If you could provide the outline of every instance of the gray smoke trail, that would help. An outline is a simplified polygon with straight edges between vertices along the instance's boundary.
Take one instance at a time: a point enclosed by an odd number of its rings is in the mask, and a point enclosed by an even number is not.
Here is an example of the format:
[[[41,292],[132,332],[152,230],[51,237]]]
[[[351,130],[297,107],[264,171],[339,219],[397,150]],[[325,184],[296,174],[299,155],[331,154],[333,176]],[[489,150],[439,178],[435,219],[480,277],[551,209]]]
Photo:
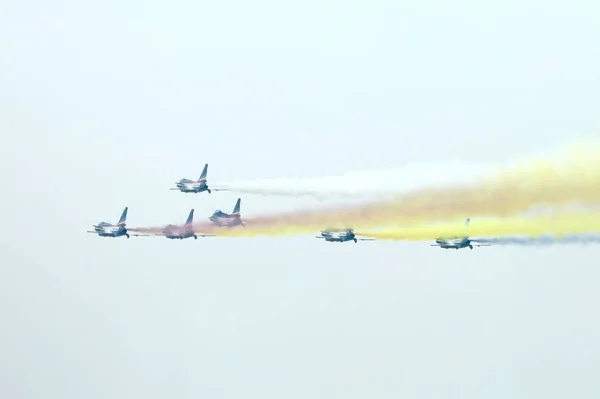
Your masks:
[[[493,237],[477,239],[473,239],[472,241],[483,244],[500,245],[536,246],[558,245],[573,244],[600,244],[600,235],[596,234],[571,234],[562,236],[547,235],[536,237]]]

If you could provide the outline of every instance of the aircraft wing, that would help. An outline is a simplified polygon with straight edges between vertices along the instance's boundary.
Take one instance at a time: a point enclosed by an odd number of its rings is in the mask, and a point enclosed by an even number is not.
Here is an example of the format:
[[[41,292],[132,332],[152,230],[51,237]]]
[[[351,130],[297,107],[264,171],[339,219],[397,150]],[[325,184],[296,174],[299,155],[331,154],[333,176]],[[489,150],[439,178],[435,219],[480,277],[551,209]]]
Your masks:
[[[130,236],[139,236],[144,237],[153,236],[150,234],[143,234],[133,233],[129,233]]]
[[[170,190],[181,190],[178,188],[170,188]]]
[[[88,233],[93,233],[97,234],[97,232],[95,231],[85,231]]]
[[[315,236],[315,238],[323,239],[326,237],[320,236]]]
[[[477,247],[486,246],[492,246],[492,244],[472,244],[472,245]]]
[[[368,238],[364,237],[366,238],[357,238],[357,240],[362,241],[374,241],[377,239],[373,238]]]
[[[214,191],[230,191],[230,189],[226,188],[214,188],[210,187],[211,190]]]
[[[215,237],[218,235],[212,234],[196,234],[196,236],[201,237]]]

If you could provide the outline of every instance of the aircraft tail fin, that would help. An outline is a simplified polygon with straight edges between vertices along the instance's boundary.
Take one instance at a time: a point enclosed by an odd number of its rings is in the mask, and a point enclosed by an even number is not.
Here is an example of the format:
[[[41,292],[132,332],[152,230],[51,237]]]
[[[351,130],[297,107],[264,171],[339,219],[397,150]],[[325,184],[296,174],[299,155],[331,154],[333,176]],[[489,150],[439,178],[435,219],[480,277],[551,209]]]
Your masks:
[[[128,211],[128,207],[125,207],[123,211],[117,224],[118,225],[125,225],[126,223],[127,215]]]
[[[201,174],[199,178],[199,180],[205,179],[207,178],[207,174],[208,164],[205,164],[205,165]]]
[[[186,221],[185,225],[187,226],[192,224],[193,220],[194,213],[194,209],[191,209],[191,210]]]
[[[238,198],[234,207],[232,214],[237,215],[241,214],[240,213],[241,205],[241,198]]]
[[[465,236],[468,237],[470,236],[470,225],[471,219],[468,217],[467,217],[464,224],[465,228]]]

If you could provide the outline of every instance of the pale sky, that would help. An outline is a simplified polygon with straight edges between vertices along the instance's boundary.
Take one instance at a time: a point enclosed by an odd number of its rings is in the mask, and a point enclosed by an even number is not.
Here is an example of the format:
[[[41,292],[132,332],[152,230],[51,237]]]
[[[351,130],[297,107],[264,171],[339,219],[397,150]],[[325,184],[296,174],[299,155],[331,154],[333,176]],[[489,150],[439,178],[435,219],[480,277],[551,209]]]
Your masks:
[[[187,195],[167,190],[179,177],[197,177],[207,161],[211,181],[331,176],[353,171],[398,169],[417,163],[499,164],[585,137],[598,137],[600,125],[600,5],[594,1],[395,2],[303,1],[156,2],[5,1],[0,4],[0,106],[2,209],[0,284],[0,397],[12,398],[370,398],[597,398],[600,394],[600,324],[597,319],[599,250],[594,247],[493,247],[451,252],[429,247],[427,243],[382,242],[331,244],[307,237],[171,240],[160,238],[103,239],[84,232],[101,220],[116,222],[124,206],[128,206],[130,226],[183,223],[191,207],[199,221],[217,209],[231,210],[237,193]],[[244,195],[242,216],[314,206],[312,199]],[[438,179],[454,179],[441,166]]]

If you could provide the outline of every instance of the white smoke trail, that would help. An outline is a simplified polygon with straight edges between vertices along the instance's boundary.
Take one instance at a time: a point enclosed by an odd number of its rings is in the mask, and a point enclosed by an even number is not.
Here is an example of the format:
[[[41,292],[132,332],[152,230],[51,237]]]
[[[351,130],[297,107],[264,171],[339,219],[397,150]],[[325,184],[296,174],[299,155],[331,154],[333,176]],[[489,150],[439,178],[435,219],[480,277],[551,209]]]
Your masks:
[[[226,188],[234,192],[264,195],[285,196],[310,196],[319,199],[324,199],[333,197],[370,198],[376,197],[382,199],[389,198],[406,191],[423,188],[441,188],[472,183],[484,176],[494,169],[491,165],[455,162],[442,164],[410,164],[400,169],[389,170],[352,171],[340,176],[302,178],[262,179],[219,183],[219,187]]]

